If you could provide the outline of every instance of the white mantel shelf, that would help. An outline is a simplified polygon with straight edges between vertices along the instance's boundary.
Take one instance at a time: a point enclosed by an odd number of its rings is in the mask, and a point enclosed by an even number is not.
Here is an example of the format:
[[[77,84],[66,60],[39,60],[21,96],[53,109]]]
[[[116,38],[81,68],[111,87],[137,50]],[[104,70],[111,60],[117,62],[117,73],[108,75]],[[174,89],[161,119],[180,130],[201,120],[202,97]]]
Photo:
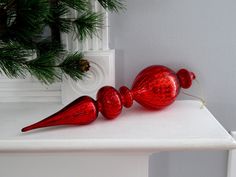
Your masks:
[[[21,133],[21,128],[29,124],[36,122],[62,108],[62,105],[51,103],[8,103],[0,104],[0,153],[15,152],[115,152],[153,152],[179,150],[202,149],[231,149],[236,147],[235,141],[214,117],[205,107],[201,109],[201,102],[188,100],[186,101],[177,101],[166,109],[159,111],[149,111],[137,105],[128,110],[124,109],[121,115],[116,120],[108,121],[99,116],[95,122],[86,126],[65,126],[41,129],[26,133]]]

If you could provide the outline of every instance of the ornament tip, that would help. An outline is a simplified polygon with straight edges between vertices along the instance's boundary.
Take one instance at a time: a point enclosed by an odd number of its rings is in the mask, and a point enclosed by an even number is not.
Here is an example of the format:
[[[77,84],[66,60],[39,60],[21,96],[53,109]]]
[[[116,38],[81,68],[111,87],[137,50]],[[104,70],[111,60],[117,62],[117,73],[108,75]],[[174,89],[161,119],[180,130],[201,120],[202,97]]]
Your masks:
[[[35,126],[34,124],[32,125],[30,125],[21,129],[21,132],[27,132],[34,129],[41,128],[36,126],[38,125]]]
[[[26,132],[32,130],[30,128],[26,127],[24,128],[23,129],[22,127],[21,132]]]

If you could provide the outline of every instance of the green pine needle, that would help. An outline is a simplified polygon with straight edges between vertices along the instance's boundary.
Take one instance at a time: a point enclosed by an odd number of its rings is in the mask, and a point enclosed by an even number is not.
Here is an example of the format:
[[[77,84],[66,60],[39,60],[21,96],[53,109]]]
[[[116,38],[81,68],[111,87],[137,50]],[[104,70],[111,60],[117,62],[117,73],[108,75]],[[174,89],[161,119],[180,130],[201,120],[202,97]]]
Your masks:
[[[69,13],[69,9],[67,5],[59,2],[51,7],[50,12],[47,19],[46,18],[46,23],[50,25],[51,26],[55,26],[62,32],[69,33],[72,28],[71,24],[71,20],[66,18],[63,18]]]
[[[44,19],[47,17],[49,12],[49,8],[48,1],[46,0],[15,0],[16,6],[17,9],[13,9],[11,10],[12,14],[14,11],[14,15],[9,16],[10,20],[7,21],[11,21],[11,26],[8,27],[8,37],[13,40],[16,40],[22,43],[29,45],[32,43],[33,38],[38,38],[41,33],[45,25]]]
[[[47,85],[57,81],[61,80],[61,74],[63,73],[71,78],[76,81],[80,79],[84,76],[85,72],[89,70],[89,63],[83,59],[84,57],[82,53],[78,53],[70,54],[59,64],[58,63],[60,59],[59,55],[55,52],[52,51],[42,54],[34,59],[30,59],[29,57],[34,51],[23,48],[19,43],[13,42],[7,43],[1,43],[0,52],[0,73],[5,75],[10,78],[25,78],[28,73],[39,80],[41,82]]]
[[[90,4],[88,0],[60,0],[60,2],[61,2],[67,5],[67,6],[80,12],[82,11],[86,11],[89,10],[89,6]]]
[[[0,43],[0,73],[5,75],[10,78],[16,78],[18,77],[25,78],[26,74],[25,71],[25,67],[24,63],[26,62],[29,55],[30,55],[29,52],[18,43],[14,42],[10,42],[6,43]]]
[[[47,38],[43,39],[40,41],[36,43],[36,47],[40,55],[41,54],[49,52],[54,52],[55,54],[59,54],[64,52],[63,46],[62,44],[55,41],[52,42],[50,38]]]
[[[80,16],[73,22],[74,24],[74,29],[77,33],[78,38],[82,41],[88,37],[92,37],[93,35],[97,35],[97,33],[98,29],[102,28],[103,22],[103,14],[89,11]]]
[[[124,0],[98,0],[101,5],[106,9],[113,12],[118,12],[120,10],[125,9],[125,6],[123,2],[122,1]]]
[[[76,81],[83,78],[85,72],[88,71],[89,67],[90,67],[88,62],[82,58],[84,58],[84,55],[81,53],[75,53],[67,56],[63,62],[59,65],[64,73],[74,80]]]
[[[40,81],[45,84],[50,84],[58,80],[60,80],[60,73],[56,66],[55,61],[55,53],[52,52],[48,52],[33,60],[31,60],[26,63],[28,72],[33,76],[37,78]]]

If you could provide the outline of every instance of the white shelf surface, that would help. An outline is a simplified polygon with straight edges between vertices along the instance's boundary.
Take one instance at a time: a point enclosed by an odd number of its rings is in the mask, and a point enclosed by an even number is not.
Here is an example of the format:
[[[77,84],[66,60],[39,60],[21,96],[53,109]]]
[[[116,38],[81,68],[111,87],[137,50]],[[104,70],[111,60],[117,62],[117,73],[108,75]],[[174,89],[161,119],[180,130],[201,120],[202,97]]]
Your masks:
[[[201,103],[197,101],[184,100],[186,101],[177,101],[166,109],[158,111],[153,111],[147,110],[138,105],[134,105],[131,109],[124,109],[121,115],[117,119],[110,121],[106,120],[100,115],[96,121],[89,125],[83,126],[64,126],[41,129],[26,133],[21,133],[21,128],[25,126],[38,121],[46,117],[60,109],[62,105],[51,103],[8,103],[0,104],[0,153],[15,152],[125,152],[153,152],[179,150],[204,149],[231,149],[236,147],[235,141],[214,117],[205,107],[201,109]]]

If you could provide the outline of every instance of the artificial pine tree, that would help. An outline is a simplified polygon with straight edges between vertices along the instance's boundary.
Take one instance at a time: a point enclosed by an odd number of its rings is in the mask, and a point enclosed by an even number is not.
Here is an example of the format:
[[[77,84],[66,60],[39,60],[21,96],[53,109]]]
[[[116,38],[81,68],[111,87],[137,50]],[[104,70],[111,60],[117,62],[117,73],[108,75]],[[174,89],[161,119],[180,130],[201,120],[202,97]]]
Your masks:
[[[60,34],[63,32],[65,33],[76,32],[78,39],[83,40],[96,34],[97,30],[103,27],[103,14],[91,11],[91,7],[90,0],[0,0],[0,74],[4,74],[10,78],[25,78],[28,73],[29,73],[43,83],[50,84],[60,79],[62,74],[68,75],[70,77],[74,80],[81,79],[84,74],[89,68],[89,63],[83,58],[83,54],[81,52],[73,53],[68,53],[63,50]],[[124,7],[121,0],[97,0],[106,10],[117,12]],[[76,18],[65,18],[71,9],[76,10],[78,15]],[[50,31],[50,35],[47,38],[42,35],[44,30],[49,27]],[[36,58],[30,60],[32,53],[36,53]]]

